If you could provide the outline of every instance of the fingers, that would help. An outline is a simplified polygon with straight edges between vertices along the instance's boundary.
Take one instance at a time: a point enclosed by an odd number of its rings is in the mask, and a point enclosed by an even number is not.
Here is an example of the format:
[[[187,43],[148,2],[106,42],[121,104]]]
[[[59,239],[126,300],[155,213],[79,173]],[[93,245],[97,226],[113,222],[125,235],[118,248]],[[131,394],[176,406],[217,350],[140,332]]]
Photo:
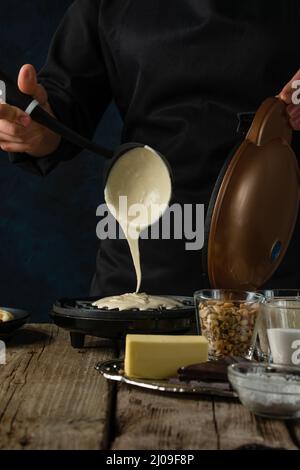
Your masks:
[[[292,84],[290,81],[282,90],[279,95],[279,98],[287,104],[290,104],[292,101],[292,94],[294,90],[292,88]]]
[[[293,87],[293,83],[296,81],[300,80],[300,69],[299,69],[289,82],[286,84],[282,90],[279,95],[280,99],[282,99],[285,103],[290,104],[292,103],[292,96],[295,91],[295,88]]]
[[[0,132],[0,143],[24,143],[24,139],[20,137],[10,135],[3,133],[5,132]]]
[[[289,117],[290,123],[293,129],[296,130],[300,130],[300,106],[298,105],[297,105],[289,104],[286,109]]]
[[[35,99],[43,106],[47,102],[48,98],[47,93],[45,89],[42,85],[38,84],[37,78],[37,74],[34,67],[30,64],[26,64],[21,67],[18,78],[18,84],[20,91],[26,94],[30,95]]]
[[[33,95],[34,98],[39,102],[41,106],[45,106],[48,101],[48,95],[44,87],[40,84],[38,84],[34,94]]]
[[[278,96],[282,100],[288,105],[286,109],[289,117],[290,124],[294,130],[300,130],[300,105],[295,103],[299,102],[299,97],[300,75],[300,68],[287,84],[286,84]],[[295,100],[295,95],[297,99]],[[296,95],[293,94],[296,92]]]
[[[290,123],[293,129],[297,131],[300,131],[300,120],[290,120]]]
[[[22,126],[18,124],[12,123],[8,121],[4,120],[0,120],[0,133],[2,133],[11,137],[22,137],[26,136],[27,132],[27,128],[25,128]]]
[[[0,147],[3,151],[7,152],[18,153],[26,153],[30,151],[30,149],[28,145],[23,143],[14,143],[4,142],[0,142]]]
[[[31,128],[32,119],[28,115],[18,108],[16,107],[5,104],[0,104],[0,146],[2,150],[7,151],[15,151],[12,149],[18,149],[22,152],[26,152],[28,147],[25,141],[26,136],[28,137],[29,126]]]
[[[24,145],[24,148],[29,146],[33,139],[35,135],[35,128],[34,124],[27,129],[24,129],[21,125],[11,123],[7,121],[0,121],[0,143],[1,147],[5,146],[9,144],[15,144],[15,143]]]
[[[37,86],[37,77],[36,72],[33,66],[29,64],[27,64],[22,66],[19,72],[18,79],[18,84],[20,91],[21,91],[26,94],[31,95],[35,93]]]
[[[5,120],[11,122],[17,123],[24,127],[28,127],[30,125],[31,121],[31,120],[30,116],[23,112],[23,111],[16,107],[5,104],[0,104],[0,120]]]
[[[23,153],[27,153],[36,157],[41,157],[51,153],[58,147],[61,139],[60,137],[43,127],[33,121],[30,116],[18,108],[7,104],[0,104],[0,147],[4,152]],[[48,102],[47,92],[42,85],[38,84],[36,71],[32,65],[27,64],[22,67],[19,73],[18,84],[20,91],[31,96],[39,102],[47,112],[54,115]]]

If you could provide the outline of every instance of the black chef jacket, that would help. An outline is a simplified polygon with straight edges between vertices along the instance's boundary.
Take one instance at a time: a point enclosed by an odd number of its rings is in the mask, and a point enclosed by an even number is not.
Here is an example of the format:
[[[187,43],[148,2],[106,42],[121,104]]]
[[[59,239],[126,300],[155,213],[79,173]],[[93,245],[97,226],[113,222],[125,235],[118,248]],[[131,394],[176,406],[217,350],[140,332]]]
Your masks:
[[[174,202],[208,204],[210,195],[218,174],[230,150],[237,141],[237,113],[254,111],[266,97],[276,95],[300,66],[299,26],[300,20],[300,2],[296,0],[242,0],[76,0],[67,12],[52,42],[47,61],[39,76],[48,91],[51,106],[59,119],[82,134],[90,137],[109,102],[114,98],[124,121],[122,142],[134,141],[150,145],[168,158],[174,174]],[[185,240],[141,240],[141,258],[143,275],[142,290],[150,293],[189,294],[203,286],[201,251],[185,251]],[[131,291],[135,289],[135,275],[127,243],[123,240],[106,240],[101,242],[97,259],[97,268],[92,287],[92,295],[106,295]],[[299,287],[299,273],[296,262],[299,257],[299,223],[294,238],[283,264],[269,284],[275,287]],[[13,162],[46,175],[60,161],[70,159],[80,150],[63,141],[58,151],[46,158],[34,159],[24,155],[12,155]],[[295,138],[294,147],[297,152],[300,147],[299,133]]]

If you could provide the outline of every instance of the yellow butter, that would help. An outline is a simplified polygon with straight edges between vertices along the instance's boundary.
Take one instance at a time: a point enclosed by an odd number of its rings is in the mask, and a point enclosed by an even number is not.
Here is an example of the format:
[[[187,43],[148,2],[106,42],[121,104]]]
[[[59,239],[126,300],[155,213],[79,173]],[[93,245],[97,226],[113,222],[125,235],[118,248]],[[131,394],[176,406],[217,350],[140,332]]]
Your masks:
[[[177,336],[155,335],[137,335],[128,334],[126,338],[125,363],[125,374],[130,377],[149,379],[164,379],[176,375],[179,368],[185,366],[201,362],[206,362],[208,359],[208,342],[206,338],[202,336]]]

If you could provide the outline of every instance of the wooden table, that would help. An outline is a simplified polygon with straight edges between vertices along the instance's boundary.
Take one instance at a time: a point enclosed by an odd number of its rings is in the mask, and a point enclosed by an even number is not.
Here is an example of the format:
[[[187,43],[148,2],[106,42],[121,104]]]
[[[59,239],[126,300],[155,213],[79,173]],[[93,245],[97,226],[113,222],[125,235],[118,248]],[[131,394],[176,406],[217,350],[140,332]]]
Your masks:
[[[94,369],[95,363],[115,357],[117,353],[112,343],[88,337],[85,349],[76,350],[71,347],[68,333],[53,325],[43,324],[30,324],[19,330],[7,345],[7,364],[0,366],[0,449],[99,449],[130,450],[135,449],[164,450],[261,448],[265,447],[291,449],[300,449],[300,422],[283,422],[256,418],[237,402],[213,399],[185,398],[156,393],[108,382]]]

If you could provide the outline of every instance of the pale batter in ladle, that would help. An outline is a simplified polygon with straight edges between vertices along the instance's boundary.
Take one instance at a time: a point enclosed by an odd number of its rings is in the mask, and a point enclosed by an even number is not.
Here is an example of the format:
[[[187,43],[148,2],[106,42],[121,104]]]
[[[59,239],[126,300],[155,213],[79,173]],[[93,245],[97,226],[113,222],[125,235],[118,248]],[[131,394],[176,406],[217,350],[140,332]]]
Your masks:
[[[157,221],[166,209],[171,198],[172,188],[170,173],[163,159],[149,146],[133,148],[120,157],[110,170],[105,189],[105,201],[123,230],[129,245],[136,274],[137,282],[135,293],[126,294],[101,299],[93,304],[99,308],[118,309],[123,310],[137,308],[141,310],[154,309],[161,307],[169,309],[182,306],[182,302],[166,297],[159,297],[139,293],[142,278],[140,261],[139,242],[139,236],[142,231]],[[134,213],[134,204],[141,204],[144,210]],[[127,205],[120,203],[120,197],[127,196]]]

